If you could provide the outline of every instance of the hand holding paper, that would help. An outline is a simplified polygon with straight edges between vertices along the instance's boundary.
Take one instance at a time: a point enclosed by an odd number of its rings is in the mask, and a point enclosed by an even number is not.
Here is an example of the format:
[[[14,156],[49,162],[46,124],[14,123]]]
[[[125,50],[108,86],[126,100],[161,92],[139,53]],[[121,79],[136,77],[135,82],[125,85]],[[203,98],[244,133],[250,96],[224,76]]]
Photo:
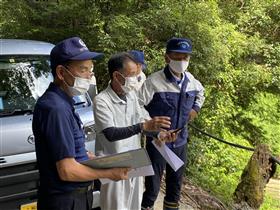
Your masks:
[[[148,165],[150,166],[145,166],[143,167],[130,170],[127,175],[128,179],[135,177],[146,176],[150,176],[154,175],[154,171],[152,165]],[[110,179],[100,179],[100,181],[102,184],[106,184],[108,183],[113,181]]]

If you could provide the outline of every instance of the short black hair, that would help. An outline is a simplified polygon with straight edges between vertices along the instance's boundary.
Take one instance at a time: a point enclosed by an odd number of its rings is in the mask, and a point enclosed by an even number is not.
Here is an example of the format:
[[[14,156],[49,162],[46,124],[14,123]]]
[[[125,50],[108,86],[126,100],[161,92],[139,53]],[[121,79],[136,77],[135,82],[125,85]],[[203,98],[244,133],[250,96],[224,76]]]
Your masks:
[[[108,62],[108,69],[111,80],[113,77],[113,72],[122,70],[124,68],[124,64],[129,61],[132,61],[137,64],[137,62],[129,53],[125,52],[121,52],[111,56],[111,57]]]
[[[65,61],[64,63],[53,66],[51,66],[52,70],[53,79],[54,78],[56,77],[56,67],[59,65],[66,66],[66,67],[70,65],[73,61],[71,60],[67,60],[69,61]]]
[[[56,76],[56,67],[59,65],[66,66],[70,65],[72,61],[70,60],[66,61],[64,63],[55,65],[51,65],[51,72],[54,79]]]

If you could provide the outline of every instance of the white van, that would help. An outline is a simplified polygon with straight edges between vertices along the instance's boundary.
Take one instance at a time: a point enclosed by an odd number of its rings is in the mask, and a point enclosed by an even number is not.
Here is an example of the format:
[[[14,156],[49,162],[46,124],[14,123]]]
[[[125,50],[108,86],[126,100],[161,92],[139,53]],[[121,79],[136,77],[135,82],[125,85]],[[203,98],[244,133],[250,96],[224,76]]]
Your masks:
[[[0,39],[0,209],[7,210],[21,210],[36,209],[36,203],[37,189],[39,182],[38,170],[36,164],[36,160],[34,138],[32,131],[32,115],[34,106],[36,101],[44,92],[53,78],[51,72],[49,58],[50,51],[55,46],[49,43],[37,41],[8,39]],[[94,151],[95,142],[94,119],[91,97],[87,94],[74,97],[76,110],[83,122],[86,135],[86,146],[88,151]],[[99,192],[94,192],[94,199],[93,207],[99,206]],[[92,86],[91,93],[95,91],[96,87]]]

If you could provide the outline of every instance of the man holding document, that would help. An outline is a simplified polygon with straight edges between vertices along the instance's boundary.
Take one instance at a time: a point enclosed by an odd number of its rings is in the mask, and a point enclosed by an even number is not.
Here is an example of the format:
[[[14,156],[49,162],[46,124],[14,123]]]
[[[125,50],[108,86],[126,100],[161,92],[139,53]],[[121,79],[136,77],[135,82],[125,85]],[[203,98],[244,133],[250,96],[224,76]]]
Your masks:
[[[96,144],[96,150],[97,154],[101,151],[106,155],[120,153],[139,149],[141,146],[141,133],[155,137],[163,140],[168,139],[171,141],[176,139],[176,134],[169,132],[159,132],[160,128],[170,129],[170,117],[156,117],[150,119],[149,114],[144,110],[140,106],[134,90],[138,83],[137,76],[138,71],[137,67],[137,63],[131,55],[127,53],[118,53],[110,58],[108,62],[108,68],[111,81],[106,89],[96,96],[94,103],[97,135]],[[141,209],[141,204],[143,189],[143,182],[142,177],[133,177],[133,178],[116,182],[102,183],[100,191],[101,195],[100,204],[102,210],[137,210]],[[127,156],[131,153],[125,153]],[[134,173],[133,169],[130,173]]]
[[[185,164],[186,160],[186,146],[188,135],[186,124],[191,120],[195,118],[200,110],[204,101],[204,89],[200,82],[193,77],[187,70],[192,50],[192,46],[190,40],[182,38],[172,38],[167,43],[165,58],[167,64],[164,69],[153,74],[146,80],[139,92],[139,100],[140,104],[145,106],[151,117],[156,116],[166,116],[170,117],[171,123],[170,129],[175,129],[174,131],[178,133],[178,138],[173,142],[165,144],[160,147],[154,143],[152,138],[147,137],[146,148],[152,162],[155,175],[145,177],[145,191],[143,195],[142,206],[142,210],[149,210],[153,209],[154,203],[159,193],[161,178],[166,168],[166,195],[164,199],[164,210],[179,210],[180,193],[182,180],[185,169],[184,164],[177,165],[180,161]],[[172,163],[174,164],[166,164],[166,162]]]
[[[86,151],[85,144],[85,135],[80,117],[75,111],[73,96],[83,94],[88,90],[91,79],[93,75],[94,62],[91,60],[96,60],[100,58],[102,54],[90,51],[82,40],[78,37],[72,37],[59,42],[52,50],[50,56],[51,67],[54,80],[42,96],[38,100],[35,106],[33,117],[33,131],[35,138],[35,142],[37,161],[40,177],[40,184],[38,192],[38,210],[90,210],[92,207],[93,194],[92,193],[92,180],[100,178],[106,178],[114,180],[127,179],[128,168],[95,169],[83,165],[82,162],[92,158],[92,155]]]

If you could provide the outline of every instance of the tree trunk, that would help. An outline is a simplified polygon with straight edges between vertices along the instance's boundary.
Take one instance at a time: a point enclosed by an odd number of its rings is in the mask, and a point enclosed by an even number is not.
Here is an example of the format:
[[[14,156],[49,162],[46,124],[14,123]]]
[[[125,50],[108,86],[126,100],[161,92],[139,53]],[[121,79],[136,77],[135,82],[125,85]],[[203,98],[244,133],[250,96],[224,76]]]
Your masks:
[[[237,187],[234,193],[234,208],[237,210],[254,210],[259,208],[263,202],[264,196],[264,189],[269,180],[273,175],[275,171],[276,167],[275,162],[271,160],[270,155],[271,154],[267,145],[260,144],[255,150],[247,165],[243,171],[240,182]]]

